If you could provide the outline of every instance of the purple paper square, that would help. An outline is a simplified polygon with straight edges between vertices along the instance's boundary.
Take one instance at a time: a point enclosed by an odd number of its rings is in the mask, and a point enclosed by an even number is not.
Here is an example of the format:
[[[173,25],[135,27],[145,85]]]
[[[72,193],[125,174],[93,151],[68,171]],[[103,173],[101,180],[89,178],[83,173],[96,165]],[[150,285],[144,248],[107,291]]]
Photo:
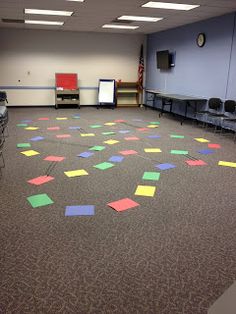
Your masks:
[[[158,139],[162,136],[156,135],[150,135],[146,137],[148,137],[149,138],[154,139]]]
[[[210,149],[206,149],[198,151],[198,153],[208,155],[206,154],[210,154],[214,153],[214,151]]]
[[[31,138],[30,141],[40,141],[44,139],[44,137],[38,136]]]
[[[95,206],[91,205],[82,205],[78,206],[66,206],[65,216],[89,216],[94,215],[95,210]]]
[[[70,127],[69,128],[69,129],[73,130],[77,130],[82,128],[78,126],[72,126]]]
[[[34,120],[30,120],[26,119],[28,120],[21,120],[21,123],[29,123],[33,121]]]
[[[76,156],[79,156],[77,157],[87,158],[95,154],[91,152],[84,152],[82,153]]]
[[[167,163],[163,163],[165,164],[159,164],[155,166],[157,168],[161,170],[166,170],[171,169],[177,167],[175,165]]]
[[[123,156],[113,156],[108,160],[111,162],[122,162],[124,158]]]

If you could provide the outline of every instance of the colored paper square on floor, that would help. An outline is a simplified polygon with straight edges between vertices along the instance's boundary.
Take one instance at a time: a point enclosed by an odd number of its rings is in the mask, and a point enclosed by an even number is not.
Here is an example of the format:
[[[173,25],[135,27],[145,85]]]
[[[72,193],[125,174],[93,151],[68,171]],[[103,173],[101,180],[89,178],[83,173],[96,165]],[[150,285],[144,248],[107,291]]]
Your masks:
[[[147,153],[158,153],[162,152],[161,149],[157,148],[146,148],[143,150]]]
[[[119,133],[124,134],[130,133],[130,130],[122,130],[118,131]]]
[[[31,144],[29,143],[18,143],[17,146],[17,148],[26,148],[31,147]]]
[[[141,204],[139,204],[132,200],[128,198],[126,198],[113,202],[107,204],[107,205],[112,208],[119,212],[121,211],[125,211],[125,210],[139,206]]]
[[[182,150],[171,150],[170,153],[172,154],[183,155],[187,155],[188,153],[188,151]]]
[[[79,205],[77,206],[66,206],[65,216],[91,216],[95,214],[95,206],[91,205]]]
[[[106,135],[114,135],[116,133],[114,132],[110,131],[112,132],[104,132],[101,134]]]
[[[50,119],[46,117],[41,117],[43,118],[38,118],[39,121],[46,121]]]
[[[94,146],[92,147],[88,150],[101,151],[105,149],[105,146]]]
[[[209,149],[206,149],[198,151],[198,153],[207,155],[208,154],[212,154],[215,152],[213,150]]]
[[[60,127],[48,127],[47,130],[52,131],[60,130]]]
[[[104,123],[104,125],[108,126],[112,126],[117,124],[114,122],[106,122],[108,123]]]
[[[44,158],[45,161],[58,162],[60,162],[64,160],[65,158],[66,157],[56,156],[50,155],[52,156],[46,156],[48,157]]]
[[[36,185],[41,185],[43,184],[51,181],[54,180],[54,177],[43,175],[45,176],[40,176],[33,179],[27,181],[28,183]]]
[[[149,125],[148,124],[147,128],[158,128],[160,126],[156,125],[151,125],[153,124]]]
[[[135,137],[125,137],[124,139],[128,141],[131,141],[140,140],[140,138],[133,136]]]
[[[27,198],[27,199],[33,208],[35,208],[44,206],[49,205],[54,203],[52,199],[46,194],[36,194],[38,195],[33,195]]]
[[[30,123],[34,121],[30,119],[24,119],[26,120],[21,120],[21,123]]]
[[[105,170],[113,167],[115,165],[113,164],[108,162],[104,162],[99,164],[98,164],[94,166],[92,167],[94,167],[101,170]]]
[[[101,125],[90,125],[90,128],[101,128],[103,126]]]
[[[34,131],[34,130],[38,130],[40,128],[38,127],[26,127],[25,130]]]
[[[216,149],[220,149],[221,147],[221,145],[217,144],[215,144],[211,143],[213,144],[208,144],[208,148]]]
[[[147,138],[154,139],[158,139],[162,137],[158,135],[150,135],[146,137],[149,137]]]
[[[102,142],[109,145],[113,145],[119,143],[119,141],[115,140],[110,140],[112,139]]]
[[[55,136],[58,138],[69,138],[72,136],[69,134],[60,134]]]
[[[80,114],[77,114],[72,117],[75,119],[79,119],[80,118]]]
[[[120,123],[125,122],[125,120],[119,119],[118,120],[114,120],[114,122]]]
[[[123,156],[113,156],[108,160],[111,162],[122,162],[124,158]]]
[[[206,143],[211,142],[209,140],[202,138],[195,138],[195,140],[201,143]]]
[[[146,180],[150,180],[157,181],[160,179],[160,173],[158,172],[144,172],[144,174],[142,178],[142,179]]]
[[[79,156],[77,157],[87,158],[92,156],[93,155],[95,154],[91,152],[84,152],[82,153],[76,156]]]
[[[78,130],[82,128],[78,126],[77,126],[70,126],[69,129],[72,130]]]
[[[36,136],[38,137],[34,137],[29,140],[31,141],[40,141],[44,140],[44,137],[40,136]]]
[[[18,126],[16,127],[27,127],[28,125],[29,124],[21,123],[16,125]]]
[[[78,170],[68,171],[64,172],[66,176],[72,178],[70,177],[84,176],[88,175],[88,172],[82,169]]]
[[[148,122],[152,125],[160,125],[160,122],[157,121]]]
[[[63,120],[67,120],[69,118],[65,117],[57,117],[56,120],[60,120],[58,121]]]
[[[161,170],[166,170],[176,168],[176,166],[172,164],[168,163],[162,163],[164,164],[159,164],[155,166],[157,168]]]
[[[137,130],[141,132],[145,131],[149,131],[149,129],[147,128],[137,128]]]
[[[137,151],[131,150],[124,150],[126,151],[121,151],[119,152],[120,154],[125,156],[128,155],[133,155],[139,153]]]
[[[81,135],[80,133],[81,137],[92,137],[96,135],[93,133],[81,133]]]
[[[144,120],[142,119],[134,118],[136,119],[132,119],[132,121],[135,121],[140,122]]]
[[[177,135],[173,134],[169,136],[172,138],[181,139],[185,138],[184,137],[183,135]]]
[[[156,187],[154,186],[150,186],[138,185],[138,186],[135,192],[135,195],[142,196],[144,196],[153,197],[155,193],[156,189]]]
[[[219,161],[218,165],[221,166],[229,167],[236,168],[236,162],[229,162],[223,161]]]
[[[201,160],[186,160],[185,162],[190,166],[203,166],[208,164]]]
[[[23,154],[28,157],[34,156],[40,154],[40,153],[34,150],[27,150],[29,151],[24,151],[20,153]]]

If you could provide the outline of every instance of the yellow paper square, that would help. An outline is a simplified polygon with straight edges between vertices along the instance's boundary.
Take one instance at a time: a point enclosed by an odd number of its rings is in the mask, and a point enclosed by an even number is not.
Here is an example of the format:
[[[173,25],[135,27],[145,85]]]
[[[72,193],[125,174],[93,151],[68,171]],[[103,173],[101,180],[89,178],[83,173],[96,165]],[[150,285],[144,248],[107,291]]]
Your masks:
[[[81,133],[81,136],[84,137],[95,136],[95,134],[93,133]]]
[[[68,171],[64,172],[66,176],[70,177],[83,176],[88,175],[88,172],[83,169],[78,170]]]
[[[102,142],[110,145],[112,145],[120,142],[116,140],[110,140],[112,139]]]
[[[195,138],[195,140],[201,143],[205,143],[210,142],[209,140],[202,138]]]
[[[149,125],[146,127],[151,128],[158,128],[160,126],[156,125]]]
[[[136,191],[135,190],[135,195],[144,196],[146,196],[153,197],[155,193],[156,189],[156,187],[154,186],[148,186],[138,185]]]
[[[219,161],[218,165],[221,166],[231,167],[236,168],[236,163],[234,162]]]
[[[38,130],[40,128],[38,127],[26,127],[25,130]]]
[[[33,150],[30,150],[21,152],[23,154],[28,157],[40,154],[39,152]]]
[[[112,126],[116,124],[117,123],[112,122],[108,122],[103,125]]]
[[[147,153],[157,153],[162,152],[161,149],[157,148],[146,148],[143,150]]]
[[[56,120],[67,120],[69,118],[65,117],[57,117]]]

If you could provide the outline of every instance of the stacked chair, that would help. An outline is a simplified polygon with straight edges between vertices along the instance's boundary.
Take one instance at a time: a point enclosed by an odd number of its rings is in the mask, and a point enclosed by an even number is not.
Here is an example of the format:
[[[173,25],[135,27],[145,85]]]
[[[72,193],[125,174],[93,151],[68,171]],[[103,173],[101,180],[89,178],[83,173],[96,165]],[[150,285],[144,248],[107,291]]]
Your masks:
[[[0,91],[0,155],[1,159],[0,164],[0,171],[1,169],[1,168],[5,167],[5,163],[3,155],[3,149],[6,137],[7,136],[6,133],[8,134],[7,130],[8,116],[8,111],[6,105],[6,101],[8,104],[6,92],[4,92]]]

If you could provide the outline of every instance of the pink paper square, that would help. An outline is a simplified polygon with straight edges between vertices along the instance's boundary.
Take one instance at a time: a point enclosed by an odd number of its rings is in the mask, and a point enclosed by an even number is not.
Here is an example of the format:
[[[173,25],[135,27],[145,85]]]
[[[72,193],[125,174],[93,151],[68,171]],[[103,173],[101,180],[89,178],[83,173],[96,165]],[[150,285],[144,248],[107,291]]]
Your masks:
[[[52,131],[56,130],[60,130],[60,127],[49,127],[46,129]]]
[[[50,119],[46,117],[43,117],[38,119],[40,121],[45,121]]]
[[[69,138],[72,136],[69,134],[59,134],[61,135],[56,135],[57,138]]]
[[[124,211],[128,209],[133,208],[140,205],[141,204],[139,204],[132,200],[128,198],[123,198],[125,199],[117,200],[119,201],[112,202],[108,204],[107,205],[112,208],[119,212],[122,211]]]
[[[114,122],[121,123],[126,121],[124,120],[117,119],[119,120],[114,120]]]
[[[128,150],[124,151],[120,151],[119,153],[123,155],[128,155],[137,154],[137,151],[131,150]]]
[[[129,141],[130,140],[139,140],[139,138],[137,137],[125,137],[125,140]]]
[[[54,177],[48,176],[44,175],[46,176],[40,176],[33,179],[27,181],[28,183],[36,185],[40,185],[51,181],[54,180]]]
[[[208,144],[208,147],[211,148],[215,149],[219,149],[222,147],[218,144]]]
[[[44,160],[49,161],[56,162],[60,162],[64,160],[65,158],[66,157],[54,156],[49,156],[45,158],[44,159]]]
[[[139,128],[136,130],[141,131],[150,131],[150,129],[146,128]]]
[[[190,166],[203,166],[208,164],[201,160],[186,160],[185,162]]]

